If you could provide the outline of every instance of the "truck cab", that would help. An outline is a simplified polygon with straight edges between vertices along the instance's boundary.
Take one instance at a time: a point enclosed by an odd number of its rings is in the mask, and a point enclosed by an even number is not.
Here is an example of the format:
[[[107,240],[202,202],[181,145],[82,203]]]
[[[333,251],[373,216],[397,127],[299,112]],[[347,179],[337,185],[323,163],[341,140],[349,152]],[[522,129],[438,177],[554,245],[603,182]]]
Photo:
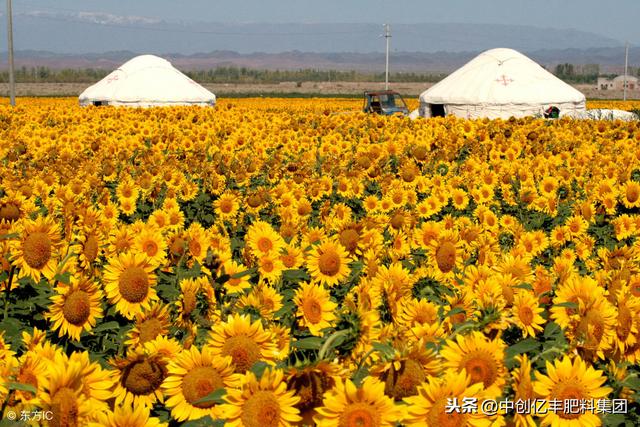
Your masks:
[[[387,115],[407,115],[409,111],[401,95],[394,91],[387,90],[383,91],[366,91],[364,94],[364,112],[369,113]]]

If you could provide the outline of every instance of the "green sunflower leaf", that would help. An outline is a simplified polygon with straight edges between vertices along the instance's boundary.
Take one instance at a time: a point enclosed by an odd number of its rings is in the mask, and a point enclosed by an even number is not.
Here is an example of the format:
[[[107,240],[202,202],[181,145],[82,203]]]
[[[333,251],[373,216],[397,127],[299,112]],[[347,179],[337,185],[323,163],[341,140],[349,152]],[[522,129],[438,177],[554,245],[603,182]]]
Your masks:
[[[227,393],[225,388],[219,388],[206,396],[192,403],[199,404],[211,403],[220,404],[225,403],[224,397]]]

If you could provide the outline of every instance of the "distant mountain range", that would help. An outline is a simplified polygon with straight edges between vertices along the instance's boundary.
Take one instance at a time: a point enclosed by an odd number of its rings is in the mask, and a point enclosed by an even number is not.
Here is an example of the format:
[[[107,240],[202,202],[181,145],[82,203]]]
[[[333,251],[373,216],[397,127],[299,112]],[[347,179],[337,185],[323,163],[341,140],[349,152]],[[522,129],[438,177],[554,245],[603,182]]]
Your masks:
[[[34,50],[73,54],[92,52],[129,51],[166,54],[175,53],[190,55],[200,52],[231,51],[247,54],[256,52],[275,53],[295,51],[320,53],[341,52],[367,53],[385,51],[382,24],[342,24],[300,23],[280,24],[246,23],[227,24],[204,22],[171,22],[147,17],[123,16],[101,13],[47,12],[14,13],[14,41],[16,50]],[[589,32],[567,29],[557,29],[510,25],[446,23],[426,23],[422,24],[391,24],[391,47],[394,52],[474,52],[496,47],[510,47],[521,51],[532,52],[544,49],[585,49],[623,46],[620,41]],[[0,46],[6,46],[6,31],[0,31]]]
[[[256,53],[244,54],[227,51],[216,51],[212,52],[188,55],[176,54],[161,54],[178,68],[184,70],[212,69],[221,66],[245,67],[259,69],[282,70],[309,69],[372,71],[384,71],[385,58],[383,53],[363,53],[351,52],[329,53],[314,53],[294,51],[278,53]],[[124,51],[88,54],[62,54],[45,51],[17,51],[15,55],[17,67],[25,66],[30,67],[44,66],[55,69],[70,68],[88,68],[113,69],[135,56],[145,52]],[[585,64],[599,64],[601,73],[622,73],[624,61],[624,48],[560,49],[538,50],[524,53],[550,70],[558,63]],[[456,69],[477,55],[480,51],[466,52],[395,52],[391,54],[390,67],[393,72],[446,73]],[[629,50],[629,64],[633,66],[640,63],[640,48],[634,48]],[[7,56],[5,51],[0,56],[0,68],[6,68]]]
[[[208,69],[220,66],[234,66],[267,69],[299,69],[304,68],[369,71],[382,71],[384,67],[384,40],[381,36],[382,26],[378,24],[265,24],[255,23],[229,24],[194,22],[170,22],[148,17],[112,15],[103,13],[37,12],[14,15],[14,40],[17,66],[47,66],[51,68],[97,68],[112,69],[134,56],[144,53],[158,54],[170,60],[181,69]],[[552,67],[559,63],[600,64],[602,72],[621,72],[624,59],[624,46],[619,41],[589,32],[565,29],[545,29],[527,26],[442,23],[391,25],[391,67],[393,71],[416,72],[448,72],[460,66],[483,50],[496,47],[509,47],[519,50],[545,66]],[[640,47],[630,50],[629,65],[640,66]],[[6,31],[0,31],[0,50],[6,46]],[[6,67],[6,53],[0,53],[0,66]]]

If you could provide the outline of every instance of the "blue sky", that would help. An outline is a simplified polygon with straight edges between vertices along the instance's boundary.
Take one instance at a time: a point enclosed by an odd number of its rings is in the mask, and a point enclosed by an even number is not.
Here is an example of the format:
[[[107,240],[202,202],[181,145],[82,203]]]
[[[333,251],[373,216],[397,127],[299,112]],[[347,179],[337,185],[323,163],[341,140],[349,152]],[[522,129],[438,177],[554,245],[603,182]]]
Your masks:
[[[161,18],[167,20],[197,20],[213,22],[266,22],[270,23],[301,22],[342,23],[348,22],[395,23],[450,22],[528,25],[546,28],[569,28],[592,32],[640,45],[640,0],[617,0],[613,1],[591,0],[441,0],[437,1],[425,0],[323,0],[237,0],[233,1],[205,0],[12,0],[15,12],[39,10],[50,11],[74,11],[103,12],[120,15],[131,15]],[[0,10],[4,11],[6,2],[0,2]]]

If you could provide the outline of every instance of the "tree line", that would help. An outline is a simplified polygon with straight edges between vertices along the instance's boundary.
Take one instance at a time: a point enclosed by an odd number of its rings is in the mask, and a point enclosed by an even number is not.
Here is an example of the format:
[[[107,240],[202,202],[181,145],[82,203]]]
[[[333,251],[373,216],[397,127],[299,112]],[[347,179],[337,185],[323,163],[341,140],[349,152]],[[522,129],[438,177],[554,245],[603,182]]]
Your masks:
[[[576,65],[568,63],[563,63],[555,65],[554,74],[561,79],[570,83],[575,83],[596,84],[598,77],[614,77],[618,74],[601,74],[599,64],[592,64]],[[628,75],[634,75],[640,78],[640,68],[630,67],[629,66]]]
[[[333,81],[350,82],[383,82],[386,74],[371,72],[327,70],[308,69],[290,70],[267,70],[242,67],[225,66],[207,70],[193,70],[183,72],[198,83],[270,83],[293,82],[329,82]],[[44,66],[30,67],[23,66],[15,70],[15,80],[19,83],[91,83],[103,78],[112,71],[109,70],[89,68],[79,69],[52,69]],[[437,73],[421,73],[398,72],[390,74],[390,80],[397,82],[436,82],[444,78],[447,74]],[[8,70],[3,70],[0,74],[0,82],[9,82]]]
[[[199,83],[271,83],[294,82],[382,82],[386,79],[384,72],[372,72],[307,69],[291,70],[273,70],[255,69],[244,67],[225,66],[207,70],[184,71],[188,76]],[[52,69],[44,66],[30,67],[23,66],[15,70],[15,78],[17,83],[93,83],[105,77],[111,70],[89,68],[79,69]],[[569,83],[580,83],[595,84],[600,73],[600,68],[598,64],[577,65],[566,63],[556,65],[552,72],[561,79]],[[446,77],[447,73],[431,73],[395,72],[390,74],[390,80],[394,82],[437,82]],[[2,70],[0,74],[0,82],[6,83],[9,79],[7,70]],[[630,74],[640,76],[640,68],[631,68]]]

